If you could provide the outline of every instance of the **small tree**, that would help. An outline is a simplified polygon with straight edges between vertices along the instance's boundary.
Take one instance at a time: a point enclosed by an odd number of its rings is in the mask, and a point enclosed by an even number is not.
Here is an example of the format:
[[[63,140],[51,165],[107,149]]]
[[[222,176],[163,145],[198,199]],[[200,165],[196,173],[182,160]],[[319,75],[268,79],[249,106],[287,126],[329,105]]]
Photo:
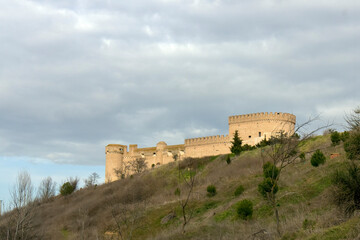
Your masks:
[[[341,140],[341,136],[339,132],[335,131],[333,132],[332,132],[330,136],[332,143],[333,146],[335,146],[339,144]]]
[[[349,162],[344,170],[337,170],[332,177],[332,182],[334,186],[332,195],[336,204],[342,209],[343,209],[346,215],[351,216],[355,211],[360,209],[360,167],[354,162]]]
[[[235,197],[239,196],[240,195],[244,192],[244,188],[243,185],[239,185],[236,189],[234,193]]]
[[[54,182],[50,176],[42,180],[38,189],[38,198],[43,201],[46,201],[55,196],[56,183]]]
[[[317,149],[319,150],[316,150],[314,154],[312,155],[311,160],[311,165],[315,167],[319,167],[318,166],[325,163],[326,159],[325,155],[323,154],[321,150]]]
[[[136,158],[134,161],[130,162],[131,170],[136,173],[140,173],[146,170],[147,168],[147,163],[145,159],[146,158]]]
[[[79,178],[75,177],[76,178],[69,177],[71,178],[68,178],[67,182],[66,182],[62,185],[60,189],[60,193],[62,196],[66,196],[72,194],[78,188]]]
[[[207,196],[210,197],[217,195],[216,194],[216,187],[213,185],[209,185],[207,188]]]
[[[234,134],[233,140],[232,143],[231,141],[232,145],[230,148],[231,152],[235,154],[236,155],[240,155],[240,154],[242,150],[242,141],[238,135],[238,131],[236,130]]]
[[[228,153],[226,160],[227,164],[230,164],[231,163],[231,159],[229,154]]]
[[[244,220],[247,220],[251,218],[253,213],[253,204],[250,200],[246,199],[240,201],[237,207],[237,213],[240,218]]]
[[[93,173],[89,175],[88,179],[86,179],[84,180],[85,184],[85,187],[92,187],[96,186],[97,182],[100,177],[96,172],[93,172]]]

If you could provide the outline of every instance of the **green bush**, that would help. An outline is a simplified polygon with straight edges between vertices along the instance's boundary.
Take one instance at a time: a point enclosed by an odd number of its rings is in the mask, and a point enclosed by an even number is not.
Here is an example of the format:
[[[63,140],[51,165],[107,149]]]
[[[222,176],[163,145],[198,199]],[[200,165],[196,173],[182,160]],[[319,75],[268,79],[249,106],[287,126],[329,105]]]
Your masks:
[[[240,195],[244,192],[244,188],[243,185],[239,185],[236,189],[234,193],[234,194],[236,197]]]
[[[313,230],[315,226],[316,222],[313,220],[305,219],[303,222],[302,227],[304,230],[311,229]]]
[[[231,163],[231,159],[229,154],[228,153],[226,160],[227,164],[230,164]]]
[[[325,163],[326,159],[325,155],[323,154],[321,150],[317,149],[319,150],[316,150],[314,154],[312,155],[311,160],[311,165],[315,167],[319,167],[318,166]]]
[[[177,187],[174,193],[176,196],[180,196],[180,189],[178,188]]]
[[[332,132],[330,137],[332,142],[332,145],[335,146],[339,144],[341,140],[341,137],[339,132],[335,131],[333,132]]]
[[[279,173],[279,169],[273,164],[270,162],[266,162],[263,166],[263,173],[265,178],[267,178],[276,179]]]
[[[340,134],[341,141],[345,142],[348,138],[349,138],[350,134],[348,131],[344,131],[344,132]]]
[[[249,200],[247,199],[243,199],[245,200],[240,201],[238,205],[236,210],[237,210],[238,217],[239,217],[244,220],[250,219],[252,217],[253,211],[253,203]]]
[[[274,179],[269,178],[265,178],[258,186],[258,190],[263,197],[267,198],[269,193],[276,194],[278,192],[278,188],[277,184],[272,180]]]
[[[341,170],[337,170],[332,176],[331,180],[333,185],[334,185],[333,192],[332,196],[334,201],[348,216],[352,215],[355,211],[360,209],[360,167],[354,162],[350,162],[345,168]]]
[[[213,185],[209,185],[207,188],[207,193],[208,191],[207,196],[211,197],[216,195],[216,187]]]
[[[351,160],[360,160],[360,131],[353,131],[345,142],[344,145],[344,149],[348,158]]]
[[[66,196],[69,195],[75,191],[75,187],[69,182],[65,182],[61,187],[60,189],[60,193],[62,196]]]
[[[299,156],[299,157],[303,163],[304,162],[306,161],[306,157],[304,152],[302,152]]]

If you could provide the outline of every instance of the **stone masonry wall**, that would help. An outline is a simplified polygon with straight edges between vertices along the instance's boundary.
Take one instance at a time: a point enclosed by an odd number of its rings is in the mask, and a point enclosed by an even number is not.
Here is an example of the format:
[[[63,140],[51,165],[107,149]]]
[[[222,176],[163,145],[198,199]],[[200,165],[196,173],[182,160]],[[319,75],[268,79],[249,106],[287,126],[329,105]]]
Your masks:
[[[238,131],[239,137],[243,140],[243,144],[255,145],[265,138],[268,139],[272,136],[278,136],[281,132],[291,136],[294,132],[296,120],[295,115],[287,113],[276,113],[259,113],[231,116],[228,118],[229,130],[229,135],[221,135],[188,139],[185,139],[185,144],[175,145],[168,145],[164,142],[159,142],[156,147],[144,148],[140,148],[135,144],[129,146],[129,152],[126,145],[110,144],[106,146],[106,165],[105,174],[106,182],[114,181],[118,179],[113,169],[121,168],[125,164],[138,158],[145,158],[149,169],[152,165],[156,166],[168,163],[174,161],[173,155],[177,154],[180,160],[189,157],[197,157],[212,156],[230,153],[231,141],[236,130]]]

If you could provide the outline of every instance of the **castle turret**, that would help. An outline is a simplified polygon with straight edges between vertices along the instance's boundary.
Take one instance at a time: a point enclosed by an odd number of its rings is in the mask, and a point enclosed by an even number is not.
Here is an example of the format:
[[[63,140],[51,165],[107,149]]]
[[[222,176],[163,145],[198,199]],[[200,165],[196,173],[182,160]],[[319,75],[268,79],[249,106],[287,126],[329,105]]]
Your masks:
[[[115,170],[119,170],[123,168],[123,156],[127,154],[127,146],[123,145],[115,144],[110,144],[105,147],[106,160],[105,175],[105,182],[109,182],[114,181],[119,179],[119,175],[118,177]]]
[[[164,162],[163,155],[165,150],[167,146],[167,145],[164,141],[160,141],[162,142],[157,143],[156,148],[156,153],[157,161],[161,164],[165,163]]]
[[[243,144],[247,144],[254,145],[258,143],[265,138],[268,139],[273,136],[276,136],[282,133],[290,136],[290,135],[294,134],[295,129],[296,117],[295,115],[287,113],[276,112],[274,113],[270,112],[270,113],[264,112],[266,113],[259,113],[231,116],[229,118],[229,134],[231,141],[236,130],[238,131],[239,137],[243,140]]]

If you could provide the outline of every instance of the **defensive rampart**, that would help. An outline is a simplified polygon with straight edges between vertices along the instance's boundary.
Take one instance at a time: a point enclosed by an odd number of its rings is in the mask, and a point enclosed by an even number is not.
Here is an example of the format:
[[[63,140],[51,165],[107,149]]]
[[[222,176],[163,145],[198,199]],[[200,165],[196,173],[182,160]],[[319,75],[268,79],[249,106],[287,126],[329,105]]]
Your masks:
[[[140,148],[135,144],[129,145],[129,152],[126,145],[110,144],[106,146],[106,172],[105,177],[107,182],[113,181],[119,178],[115,170],[124,168],[130,162],[138,158],[142,158],[146,161],[149,168],[168,163],[175,160],[175,155],[178,160],[188,157],[196,157],[211,156],[230,153],[231,142],[235,131],[238,131],[239,137],[243,140],[243,144],[254,145],[265,139],[281,134],[293,135],[296,121],[296,116],[292,114],[279,112],[269,113],[265,112],[232,116],[228,117],[229,130],[229,134],[213,136],[185,139],[184,144],[176,145],[168,145],[164,142],[159,142],[156,147]]]

